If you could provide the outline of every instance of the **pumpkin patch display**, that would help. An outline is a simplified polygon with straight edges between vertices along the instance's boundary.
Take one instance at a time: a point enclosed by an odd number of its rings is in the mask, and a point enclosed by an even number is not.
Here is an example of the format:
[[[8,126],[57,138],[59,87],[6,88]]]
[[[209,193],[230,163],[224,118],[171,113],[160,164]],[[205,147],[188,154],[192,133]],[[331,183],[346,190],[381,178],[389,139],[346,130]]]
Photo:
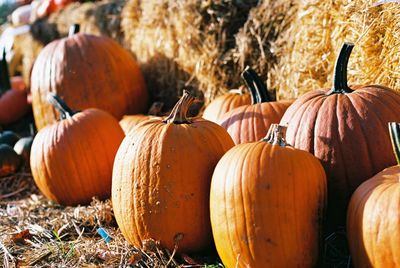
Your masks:
[[[373,267],[378,268],[395,267],[399,267],[400,263],[400,221],[399,219],[400,207],[400,124],[392,122],[388,124],[394,151],[398,164],[385,169],[360,185],[354,193],[349,204],[347,219],[347,231],[351,256],[355,267]]]
[[[354,45],[350,43],[345,43],[341,50],[336,63],[332,88],[309,92],[298,98],[288,109],[282,119],[280,124],[288,126],[287,135],[287,142],[295,147],[312,153],[322,162],[328,178],[328,226],[332,227],[345,225],[346,209],[352,193],[361,183],[385,168],[394,164],[396,160],[391,153],[391,146],[389,135],[386,130],[387,123],[393,121],[400,121],[400,94],[388,88],[377,85],[354,86],[350,88],[347,84],[347,67],[350,54]]]
[[[56,106],[64,119],[40,130],[34,139],[31,150],[30,164],[33,177],[37,186],[46,197],[61,204],[66,205],[88,204],[95,195],[102,199],[109,197],[111,192],[111,182],[113,161],[124,134],[116,119],[104,111],[94,108],[86,109],[81,112],[73,112],[57,95],[49,94],[49,101]]]
[[[293,100],[272,101],[272,99],[268,94],[266,86],[257,74],[250,67],[246,67],[242,74],[242,78],[246,81],[247,88],[251,91],[252,105],[244,105],[234,109],[224,114],[221,118],[218,123],[227,130],[236,144],[258,141],[264,137],[272,123],[278,123],[281,119],[286,110],[291,104]]]
[[[234,145],[230,136],[223,128],[213,122],[198,118],[186,118],[187,111],[195,98],[185,90],[183,95],[167,118],[147,120],[136,127],[134,131],[126,136],[119,149],[114,162],[112,185],[112,201],[115,218],[122,233],[129,243],[140,248],[150,239],[160,242],[163,247],[180,252],[190,252],[202,250],[209,246],[212,239],[209,215],[209,192],[212,174],[215,166],[224,153]]]
[[[210,199],[210,209],[212,230],[218,254],[226,267],[315,267],[317,263],[319,250],[322,234],[322,224],[326,202],[327,184],[324,170],[318,159],[308,152],[288,146],[284,139],[284,128],[276,124],[272,124],[264,140],[256,142],[237,145],[226,153],[217,164],[212,179]]]
[[[229,92],[220,96],[219,96],[209,103],[205,109],[202,116],[203,118],[217,123],[224,114],[229,111],[235,108],[245,105],[251,105],[251,97],[249,93],[245,91],[243,86],[238,89],[229,90]]]
[[[81,33],[76,33],[68,37],[53,41],[43,48],[36,60],[32,70],[31,79],[31,88],[33,112],[37,128],[40,129],[56,121],[59,113],[47,102],[47,93],[52,92],[60,96],[68,103],[73,103],[75,108],[79,110],[94,107],[109,112],[119,120],[126,114],[143,113],[147,108],[148,95],[141,72],[133,57],[115,41],[105,36],[97,36]]]

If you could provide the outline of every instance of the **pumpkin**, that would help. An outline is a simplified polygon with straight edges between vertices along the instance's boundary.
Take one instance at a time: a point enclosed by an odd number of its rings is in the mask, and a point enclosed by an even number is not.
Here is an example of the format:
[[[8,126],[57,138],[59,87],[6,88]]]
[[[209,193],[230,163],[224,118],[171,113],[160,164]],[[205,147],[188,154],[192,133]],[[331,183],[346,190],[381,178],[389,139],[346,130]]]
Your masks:
[[[286,145],[284,138],[284,128],[276,124],[272,124],[267,136],[261,141],[237,145],[226,153],[217,164],[212,179],[210,199],[210,209],[212,230],[218,254],[226,267],[314,267],[317,263],[322,232],[321,228],[326,200],[326,178],[323,168],[318,159],[309,153]]]
[[[95,108],[86,109],[81,112],[74,112],[56,95],[50,94],[49,99],[59,110],[64,119],[40,130],[34,139],[31,149],[30,165],[35,183],[46,197],[62,205],[69,205],[88,204],[94,196],[104,199],[110,196],[111,188],[112,167],[115,156],[124,134],[116,119],[106,112]]]
[[[299,149],[305,150],[312,153],[321,160],[328,178],[328,229],[334,229],[338,226],[344,226],[348,202],[353,191],[364,181],[384,168],[394,164],[396,159],[390,154],[391,146],[389,136],[385,127],[389,121],[400,120],[400,94],[388,88],[377,85],[355,86],[351,89],[347,84],[347,66],[351,51],[354,45],[346,42],[342,48],[338,57],[335,68],[332,89],[325,89],[309,92],[298,98],[286,112],[281,121],[282,125],[288,126],[287,135],[288,143]]]
[[[201,118],[190,119],[185,116],[195,98],[185,90],[183,95],[166,119],[153,119],[145,121],[136,127],[135,131],[126,136],[119,149],[114,164],[112,186],[112,201],[115,218],[124,237],[133,245],[140,248],[150,239],[158,240],[163,247],[180,252],[191,252],[203,249],[210,245],[212,235],[209,216],[209,192],[212,173],[215,166],[224,153],[234,145],[228,133],[219,125]]]
[[[373,267],[377,268],[396,267],[400,267],[400,258],[399,254],[400,248],[400,223],[399,219],[400,205],[400,123],[389,123],[389,128],[396,158],[397,160],[397,165],[385,169],[360,185],[353,194],[348,208],[347,231],[351,255],[355,267]]]
[[[229,90],[229,92],[220,96],[219,96],[209,103],[205,109],[202,116],[203,118],[217,123],[220,119],[226,112],[230,111],[235,108],[245,105],[251,104],[251,96],[245,90],[243,86],[238,89]]]
[[[27,101],[27,94],[24,87],[23,89],[15,80],[11,85],[8,70],[8,63],[7,65],[5,50],[3,50],[3,56],[0,62],[0,124],[6,125],[17,121],[21,118],[28,112],[29,108]]]
[[[147,107],[147,93],[141,71],[131,55],[116,42],[108,37],[77,33],[68,37],[53,41],[43,48],[36,60],[32,70],[31,79],[31,88],[33,112],[37,128],[40,129],[47,125],[55,122],[58,117],[56,110],[46,101],[48,92],[56,93],[68,103],[73,103],[75,108],[79,110],[93,107],[108,111],[119,120],[125,114],[143,113]]]
[[[125,115],[119,122],[121,127],[126,135],[137,125],[142,122],[153,118],[161,118],[159,117],[162,113],[161,112],[164,105],[164,103],[160,102],[154,102],[150,108],[147,114]]]
[[[20,136],[14,132],[9,130],[5,130],[0,133],[0,144],[6,144],[12,147],[13,146],[15,145],[20,138]]]
[[[20,165],[21,161],[21,157],[14,151],[12,147],[7,144],[0,144],[0,177],[2,177],[10,175],[16,172],[18,169]]]
[[[241,73],[244,80],[251,93],[252,99],[252,105],[244,105],[234,109],[224,114],[218,123],[227,130],[236,144],[258,141],[264,137],[272,123],[278,123],[285,112],[292,102],[293,100],[273,101],[269,95],[266,86],[257,74],[249,66]]]

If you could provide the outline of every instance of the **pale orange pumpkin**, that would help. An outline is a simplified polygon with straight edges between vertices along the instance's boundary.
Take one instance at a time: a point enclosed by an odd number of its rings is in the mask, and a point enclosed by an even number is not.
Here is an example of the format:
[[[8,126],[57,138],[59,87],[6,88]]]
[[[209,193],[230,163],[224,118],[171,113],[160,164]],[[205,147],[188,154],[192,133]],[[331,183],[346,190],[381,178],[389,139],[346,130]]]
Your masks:
[[[225,266],[229,268],[240,267],[258,267],[262,268],[289,267],[316,267],[321,244],[322,226],[327,195],[327,187],[326,178],[322,165],[312,154],[286,145],[284,138],[284,132],[281,126],[273,124],[265,140],[251,143],[237,145],[226,153],[217,164],[212,179],[210,199],[210,209],[212,230],[218,253]]]
[[[119,148],[114,164],[112,186],[112,200],[115,217],[122,233],[129,243],[141,248],[147,240],[152,239],[160,241],[161,245],[172,251],[176,247],[178,252],[188,252],[197,251],[209,247],[212,239],[209,215],[209,192],[212,173],[216,164],[225,152],[233,146],[233,142],[228,133],[219,125],[201,118],[191,119],[185,116],[195,98],[185,91],[183,95],[170,114],[165,120],[155,119],[147,120],[136,127],[134,132],[127,135]]]
[[[37,186],[46,197],[63,205],[69,205],[88,204],[95,195],[101,199],[109,198],[111,191],[111,182],[113,161],[124,134],[116,119],[104,111],[94,108],[87,109],[80,112],[74,112],[59,98],[55,95],[51,95],[50,100],[60,111],[63,118],[62,120],[40,130],[35,137],[31,148],[30,163],[33,177]]]
[[[372,267],[377,268],[400,267],[400,160],[400,123],[389,123],[389,129],[394,151],[397,161],[397,165],[385,169],[360,185],[353,194],[348,208],[347,217],[347,230],[348,238],[352,260],[355,267]]]

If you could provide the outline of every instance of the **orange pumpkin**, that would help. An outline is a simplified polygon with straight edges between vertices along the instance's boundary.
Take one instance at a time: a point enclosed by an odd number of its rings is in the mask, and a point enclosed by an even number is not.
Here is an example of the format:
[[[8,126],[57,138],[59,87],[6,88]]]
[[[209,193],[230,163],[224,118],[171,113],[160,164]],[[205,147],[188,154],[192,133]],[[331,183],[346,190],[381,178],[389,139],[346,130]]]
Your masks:
[[[360,185],[354,193],[348,206],[347,230],[348,238],[352,259],[355,267],[373,267],[377,268],[396,267],[400,267],[400,215],[400,123],[389,123],[389,128],[396,158],[397,158],[397,165],[385,169]]]
[[[293,100],[276,101],[272,101],[265,85],[258,75],[249,67],[247,67],[242,74],[244,80],[251,93],[252,99],[252,105],[244,105],[234,109],[224,114],[221,118],[218,123],[227,130],[236,144],[259,141],[261,139],[266,135],[267,131],[272,123],[278,123],[281,119],[286,110],[291,104]]]
[[[35,121],[38,129],[55,122],[58,117],[58,113],[46,100],[48,92],[53,92],[61,97],[68,103],[73,103],[75,108],[79,110],[94,107],[107,111],[120,120],[124,114],[131,114],[140,113],[146,110],[148,97],[141,71],[131,55],[116,42],[108,37],[78,33],[49,43],[40,53],[33,67],[31,77],[31,85],[32,103]]]
[[[185,91],[183,95],[170,114],[165,120],[155,119],[145,121],[136,127],[135,132],[126,136],[119,149],[114,164],[112,186],[112,201],[115,217],[122,233],[127,240],[136,247],[140,247],[149,239],[160,241],[161,245],[172,251],[176,246],[178,252],[189,252],[204,249],[211,244],[211,228],[209,218],[209,189],[213,170],[218,161],[226,151],[233,146],[233,142],[228,133],[219,125],[201,118],[195,119],[186,118],[186,113],[195,98]]]
[[[230,111],[235,108],[245,105],[251,104],[251,97],[249,93],[245,91],[243,86],[238,89],[232,89],[227,93],[219,96],[209,103],[205,109],[202,116],[205,119],[217,123],[226,112]]]
[[[59,110],[64,119],[40,130],[34,139],[31,149],[30,163],[33,177],[37,186],[46,197],[64,205],[88,204],[94,196],[104,199],[110,196],[111,188],[112,167],[115,156],[124,134],[116,119],[104,111],[94,108],[87,109],[81,112],[74,112],[59,98],[55,95],[51,95],[50,100]]]
[[[25,89],[17,79],[10,80],[9,76],[8,69],[5,52],[3,50],[3,56],[0,62],[0,124],[6,125],[17,121],[25,115],[29,110],[29,105],[27,102],[27,94]]]
[[[154,118],[152,119],[160,118],[161,114],[162,106],[163,108],[164,103],[160,102],[154,102],[150,108],[148,113],[145,115],[146,114],[127,115],[123,116],[119,123],[125,134],[126,135],[137,125],[142,122]]]
[[[354,45],[345,43],[339,55],[336,64],[333,82],[333,88],[313,91],[305,94],[297,99],[287,111],[282,119],[280,124],[288,126],[287,135],[288,143],[299,149],[305,150],[313,154],[321,160],[328,178],[328,228],[331,232],[338,226],[344,226],[348,202],[354,190],[363,182],[383,169],[395,163],[395,159],[391,152],[391,143],[385,126],[391,121],[400,121],[400,94],[388,88],[376,85],[356,86],[351,89],[347,84],[347,66],[351,51]]]
[[[299,150],[287,145],[284,140],[284,132],[281,126],[272,123],[269,133],[265,139],[257,142],[237,145],[226,153],[217,164],[212,179],[210,199],[210,208],[212,231],[219,256],[226,267],[314,267],[317,263],[322,233],[322,223],[326,201],[326,178],[322,165],[314,156],[307,152]]]

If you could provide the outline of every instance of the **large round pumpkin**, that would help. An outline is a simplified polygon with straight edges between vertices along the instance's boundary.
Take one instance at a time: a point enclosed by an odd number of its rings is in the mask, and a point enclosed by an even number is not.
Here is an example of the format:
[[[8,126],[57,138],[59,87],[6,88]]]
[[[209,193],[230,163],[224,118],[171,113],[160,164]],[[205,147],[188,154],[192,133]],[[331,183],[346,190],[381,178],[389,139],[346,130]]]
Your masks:
[[[243,71],[242,76],[245,81],[247,86],[251,93],[252,99],[252,105],[243,105],[232,110],[224,114],[220,119],[218,123],[227,130],[236,144],[259,141],[261,139],[266,135],[271,124],[279,122],[286,110],[291,104],[293,100],[273,101],[269,95],[265,84],[256,73],[256,72],[249,67],[248,67]]]
[[[131,55],[117,43],[108,37],[78,33],[71,36],[53,41],[44,48],[38,56],[32,69],[31,80],[32,103],[35,121],[38,129],[55,122],[58,117],[58,113],[46,100],[48,92],[55,93],[79,110],[95,107],[109,112],[119,120],[125,114],[142,113],[146,111],[148,97],[141,71]]]
[[[210,202],[212,231],[217,249],[222,261],[226,267],[258,267],[262,268],[275,267],[314,267],[317,263],[322,233],[322,223],[326,201],[326,178],[323,168],[317,158],[307,152],[286,145],[280,126],[273,124],[266,139],[258,142],[237,145],[226,153],[218,163],[213,174],[211,187]]]
[[[347,229],[348,238],[353,264],[357,267],[372,267],[377,268],[396,267],[400,267],[400,160],[400,124],[396,123],[390,123],[389,128],[392,135],[392,140],[397,161],[397,165],[387,168],[374,176],[360,185],[354,193],[351,199],[348,210]]]
[[[347,65],[353,45],[345,43],[336,62],[334,77],[333,88],[313,91],[305,94],[296,100],[286,112],[281,121],[282,125],[288,126],[287,135],[287,142],[297,148],[311,152],[320,159],[325,169],[328,179],[328,224],[332,227],[345,224],[346,208],[351,195],[356,188],[364,181],[385,168],[394,164],[395,159],[391,152],[391,144],[386,128],[387,122],[400,120],[400,94],[388,88],[376,85],[356,86],[352,89],[347,86]]]
[[[209,214],[209,192],[212,174],[215,166],[224,153],[234,145],[228,133],[221,127],[213,122],[202,119],[186,119],[187,110],[195,98],[185,92],[166,120],[155,119],[149,120],[138,125],[135,130],[126,136],[119,149],[114,164],[112,187],[112,200],[115,217],[122,233],[129,242],[137,247],[141,247],[149,239],[160,241],[161,245],[173,251],[176,246],[178,252],[190,252],[205,249],[211,242],[211,230]]]
[[[33,177],[37,186],[46,197],[61,204],[66,205],[88,204],[94,196],[103,199],[109,197],[111,193],[112,166],[115,156],[124,134],[116,119],[104,111],[94,108],[87,109],[81,112],[74,112],[69,108],[56,96],[52,96],[52,102],[58,107],[64,119],[40,130],[35,137],[31,148],[30,163]]]
[[[233,89],[226,93],[216,98],[208,104],[203,113],[202,117],[207,120],[217,123],[220,119],[225,113],[243,105],[247,105],[251,104],[251,97],[249,93],[244,90],[244,87],[240,87],[239,89]]]

